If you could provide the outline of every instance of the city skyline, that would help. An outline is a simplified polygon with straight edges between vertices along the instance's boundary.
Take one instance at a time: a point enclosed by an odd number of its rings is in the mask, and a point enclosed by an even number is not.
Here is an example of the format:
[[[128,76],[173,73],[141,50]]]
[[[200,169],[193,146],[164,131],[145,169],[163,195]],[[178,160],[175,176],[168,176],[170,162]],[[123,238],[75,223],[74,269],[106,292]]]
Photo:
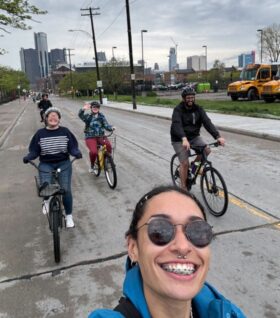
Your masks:
[[[251,4],[244,1],[236,1],[224,0],[219,2],[211,0],[206,3],[200,0],[183,2],[175,0],[171,3],[145,0],[131,0],[130,4],[131,26],[134,63],[141,59],[141,30],[146,28],[147,32],[143,36],[143,45],[145,65],[152,68],[156,62],[161,70],[168,70],[168,58],[170,47],[177,47],[177,59],[180,69],[186,68],[186,57],[196,55],[204,55],[205,50],[203,46],[207,45],[207,67],[211,68],[217,58],[227,66],[238,65],[238,56],[243,53],[248,53],[255,49],[257,63],[260,59],[260,50],[257,38],[257,30],[277,22],[280,9],[280,2],[273,0],[264,2],[257,0]],[[0,57],[0,65],[9,66],[15,69],[20,69],[20,59],[18,53],[22,47],[26,49],[33,48],[33,33],[43,32],[47,34],[49,50],[63,47],[73,49],[72,63],[76,64],[93,61],[93,50],[92,39],[87,33],[91,33],[90,20],[88,16],[81,16],[81,8],[95,7],[101,9],[94,12],[101,14],[94,16],[94,23],[97,47],[97,51],[105,52],[108,60],[112,58],[112,47],[115,47],[114,52],[115,58],[129,60],[128,48],[125,0],[86,1],[70,4],[64,0],[56,2],[37,0],[36,6],[48,10],[49,14],[35,18],[41,23],[32,23],[33,30],[28,31],[14,30],[10,29],[11,33],[1,37],[0,47],[5,48],[9,53]],[[69,32],[70,29],[86,31]]]

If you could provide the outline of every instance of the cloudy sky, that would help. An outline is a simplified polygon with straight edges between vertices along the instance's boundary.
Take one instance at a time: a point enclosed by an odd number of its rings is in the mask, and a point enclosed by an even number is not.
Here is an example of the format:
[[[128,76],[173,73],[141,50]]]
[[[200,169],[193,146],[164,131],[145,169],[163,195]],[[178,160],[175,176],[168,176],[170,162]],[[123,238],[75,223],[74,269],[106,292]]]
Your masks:
[[[130,0],[130,13],[134,63],[141,59],[141,30],[146,29],[148,33],[143,33],[144,47],[144,59],[148,67],[153,67],[155,62],[159,63],[160,69],[167,70],[169,48],[178,44],[178,62],[181,68],[186,68],[186,56],[205,54],[205,50],[202,46],[207,44],[207,52],[208,68],[212,67],[214,60],[218,59],[226,64],[226,66],[237,65],[237,56],[242,53],[247,53],[256,49],[256,59],[259,60],[260,50],[257,38],[257,29],[265,28],[273,23],[279,23],[280,0],[257,0],[251,1],[239,0]],[[0,57],[0,65],[5,65],[16,69],[20,69],[19,51],[21,47],[26,48],[35,48],[33,32],[46,32],[48,39],[48,49],[61,48],[69,48],[73,49],[72,63],[75,64],[92,61],[94,54],[92,40],[85,32],[69,32],[68,29],[83,30],[91,33],[90,18],[82,15],[81,8],[99,8],[96,12],[101,14],[94,16],[94,23],[97,47],[97,51],[105,51],[108,60],[112,57],[112,46],[118,47],[114,50],[115,57],[119,59],[129,59],[125,0],[84,0],[80,1],[70,0],[30,0],[29,2],[40,8],[48,11],[47,15],[35,17],[41,23],[31,22],[32,30],[28,31],[10,30],[11,34],[0,33],[5,36],[0,38],[0,47],[6,49],[9,53]]]

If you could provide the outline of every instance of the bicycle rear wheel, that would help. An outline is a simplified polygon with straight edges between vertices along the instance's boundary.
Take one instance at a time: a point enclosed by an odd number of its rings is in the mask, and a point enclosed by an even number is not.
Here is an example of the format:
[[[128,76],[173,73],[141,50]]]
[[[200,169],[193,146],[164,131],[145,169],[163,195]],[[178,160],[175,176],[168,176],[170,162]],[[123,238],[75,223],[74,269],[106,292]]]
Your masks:
[[[170,169],[172,181],[174,185],[180,187],[181,185],[180,175],[179,171],[180,165],[179,159],[177,154],[174,154],[171,159],[170,165]]]
[[[217,217],[222,216],[226,212],[228,205],[228,191],[224,180],[222,176],[214,167],[208,167],[203,170],[200,185],[203,199],[208,209],[211,214]]]
[[[51,228],[53,235],[54,258],[56,263],[59,263],[61,258],[60,251],[60,239],[59,226],[60,222],[61,204],[58,198],[56,197],[55,197],[51,200],[50,205],[50,212],[49,210],[50,216]]]
[[[111,155],[107,154],[105,154],[104,160],[104,166],[105,176],[108,184],[111,189],[113,189],[116,187],[117,183],[117,176],[115,164]]]

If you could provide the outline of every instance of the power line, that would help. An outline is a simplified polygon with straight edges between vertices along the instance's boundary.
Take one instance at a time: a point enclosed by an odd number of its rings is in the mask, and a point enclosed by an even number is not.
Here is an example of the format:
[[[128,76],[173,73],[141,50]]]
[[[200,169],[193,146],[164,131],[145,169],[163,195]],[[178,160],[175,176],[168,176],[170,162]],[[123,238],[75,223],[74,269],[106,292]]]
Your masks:
[[[121,14],[122,12],[125,8],[125,7],[124,5],[118,14],[108,27],[100,34],[99,33],[98,38],[102,36],[116,21]]]

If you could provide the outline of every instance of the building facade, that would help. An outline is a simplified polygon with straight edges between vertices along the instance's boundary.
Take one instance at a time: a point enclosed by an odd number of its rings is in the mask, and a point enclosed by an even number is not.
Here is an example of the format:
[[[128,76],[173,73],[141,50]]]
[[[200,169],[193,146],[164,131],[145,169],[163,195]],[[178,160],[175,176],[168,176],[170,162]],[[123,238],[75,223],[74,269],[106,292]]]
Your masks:
[[[201,55],[201,56],[196,55],[194,56],[187,57],[187,69],[192,69],[196,71],[201,71],[206,70],[206,57],[205,55]]]
[[[169,51],[169,57],[168,55],[169,59],[168,61],[169,67],[169,72],[170,72],[178,68],[177,61],[177,53],[175,48],[173,47],[171,47]]]
[[[55,48],[57,49],[53,49],[48,53],[49,57],[49,64],[52,70],[56,68],[57,68],[58,65],[67,63],[66,58],[66,49],[59,49]]]
[[[37,80],[40,78],[40,71],[39,64],[38,55],[36,50],[31,48],[27,49],[21,48],[20,53],[21,68],[24,73],[26,74],[32,88],[35,88]]]
[[[34,33],[35,47],[36,50],[38,55],[39,65],[41,78],[47,77],[49,73],[49,64],[48,51],[47,34],[42,32],[38,32],[40,33]]]
[[[254,64],[255,62],[255,51],[250,52],[252,53],[248,53],[246,54],[244,53],[238,56],[238,67],[242,68],[249,64]]]

